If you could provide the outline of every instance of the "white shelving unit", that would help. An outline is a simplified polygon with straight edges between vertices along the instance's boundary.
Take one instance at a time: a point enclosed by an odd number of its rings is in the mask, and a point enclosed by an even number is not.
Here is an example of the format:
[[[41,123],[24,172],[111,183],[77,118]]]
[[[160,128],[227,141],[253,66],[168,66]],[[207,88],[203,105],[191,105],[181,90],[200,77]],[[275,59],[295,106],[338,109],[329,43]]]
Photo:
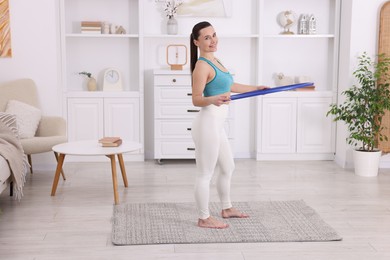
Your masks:
[[[68,136],[70,141],[93,139],[97,140],[104,136],[120,136],[124,139],[143,143],[144,134],[143,121],[143,95],[144,89],[142,65],[143,61],[143,47],[140,35],[140,23],[139,14],[142,10],[142,1],[134,0],[60,0],[62,71],[62,81],[64,104],[64,109],[68,123]],[[97,21],[111,23],[125,28],[126,34],[86,34],[81,32],[81,21]],[[103,73],[108,68],[115,68],[121,73],[123,85],[123,91],[113,92],[103,91]],[[77,73],[82,71],[90,72],[97,81],[98,91],[88,92],[86,88],[86,79]],[[143,159],[143,150],[132,156]]]
[[[278,72],[291,77],[306,76],[310,77],[316,87],[316,91],[308,92],[283,92],[273,95],[264,96],[257,98],[257,125],[256,156],[257,160],[331,160],[334,156],[335,130],[330,118],[326,118],[326,113],[337,92],[338,49],[340,6],[340,0],[321,0],[317,1],[299,0],[289,1],[288,6],[283,1],[259,0],[259,39],[258,46],[259,52],[258,81],[266,85],[275,86],[275,79]],[[299,19],[299,14],[314,14],[317,19],[317,35],[303,35],[297,34],[297,28],[293,29],[294,35],[286,35],[280,34],[281,29],[277,24],[275,19],[280,12],[289,10],[293,11]]]
[[[310,76],[315,83],[316,91],[310,92],[286,92],[240,101],[240,105],[235,106],[233,132],[242,132],[242,123],[250,122],[255,129],[247,134],[236,134],[237,143],[241,148],[246,141],[247,147],[251,146],[257,160],[302,159],[332,159],[334,151],[335,130],[329,119],[324,116],[327,106],[336,99],[337,85],[340,0],[292,0],[287,2],[280,0],[254,0],[232,1],[234,13],[232,17],[217,18],[209,17],[179,17],[179,35],[167,35],[164,26],[166,22],[162,4],[156,1],[130,0],[59,0],[60,4],[61,24],[62,72],[64,107],[69,126],[68,132],[70,140],[74,140],[119,134],[116,129],[125,128],[126,132],[120,134],[145,144],[145,150],[150,153],[147,157],[154,158],[156,137],[153,129],[144,126],[154,126],[154,72],[168,70],[165,58],[166,46],[170,44],[186,44],[189,51],[189,35],[194,24],[202,20],[206,20],[212,23],[216,29],[220,41],[218,53],[226,67],[235,72],[237,82],[275,86],[275,74],[282,73],[287,76]],[[278,25],[276,18],[279,13],[290,9],[298,16],[303,13],[314,14],[317,19],[317,35],[281,35],[282,28]],[[109,67],[114,67],[122,73],[125,90],[119,93],[98,91],[93,93],[86,91],[85,80],[78,72],[89,71],[96,77],[100,90],[102,83],[102,72]],[[111,34],[88,35],[80,33],[80,21],[106,21],[126,28],[126,34],[121,35]],[[291,125],[285,126],[292,131],[286,139],[286,130],[275,136],[283,127],[283,119],[277,120],[277,111],[283,111],[283,107],[277,104],[285,104],[284,109],[289,109]],[[286,151],[276,149],[279,144],[271,140],[287,140]],[[252,118],[253,107],[257,114]],[[248,151],[248,156],[253,156],[252,151]],[[309,134],[320,129],[319,133]],[[292,28],[296,34],[298,28]],[[139,155],[144,156],[144,149]],[[190,68],[188,63],[184,69]],[[253,138],[257,138],[254,145]]]

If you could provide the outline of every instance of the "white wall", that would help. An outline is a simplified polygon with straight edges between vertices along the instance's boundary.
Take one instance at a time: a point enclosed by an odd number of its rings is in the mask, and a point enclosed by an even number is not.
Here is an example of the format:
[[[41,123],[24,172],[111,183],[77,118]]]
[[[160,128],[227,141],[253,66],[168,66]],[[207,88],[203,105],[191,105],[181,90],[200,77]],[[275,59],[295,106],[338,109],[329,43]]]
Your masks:
[[[50,0],[41,0],[37,1],[23,0],[10,0],[11,37],[12,51],[13,55],[12,58],[4,58],[0,59],[0,82],[7,81],[24,77],[31,78],[35,81],[39,89],[39,95],[42,111],[48,115],[62,115],[61,107],[58,103],[59,99],[59,55],[57,42],[56,1]]]
[[[60,79],[59,62],[60,62],[59,55],[57,27],[56,1],[50,0],[9,0],[11,30],[12,58],[0,58],[0,82],[8,81],[20,78],[30,78],[34,80],[38,86],[41,109],[45,115],[62,115],[62,111],[61,100],[59,90]],[[54,155],[46,153],[41,155],[33,156],[33,162],[38,164],[48,162],[54,165]]]
[[[387,0],[372,0],[368,1],[354,0],[343,0],[342,13],[341,19],[342,23],[341,27],[340,48],[339,76],[338,97],[341,102],[344,98],[339,94],[355,83],[351,73],[356,69],[357,57],[366,51],[373,59],[377,53],[379,22],[379,15],[381,7]],[[339,165],[349,168],[353,167],[352,150],[346,143],[346,138],[348,135],[345,125],[342,123],[338,123],[337,130],[336,160]],[[385,167],[386,161],[390,162],[389,157],[383,157],[381,163],[381,167]]]

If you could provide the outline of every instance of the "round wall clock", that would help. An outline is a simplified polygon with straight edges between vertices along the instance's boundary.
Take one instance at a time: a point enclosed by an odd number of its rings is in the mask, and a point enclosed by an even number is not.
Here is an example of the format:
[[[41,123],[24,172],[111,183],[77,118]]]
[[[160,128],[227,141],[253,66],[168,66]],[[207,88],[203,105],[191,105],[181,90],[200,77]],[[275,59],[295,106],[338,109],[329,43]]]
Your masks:
[[[171,44],[173,45],[168,45],[166,51],[167,64],[171,66],[171,70],[182,70],[184,65],[187,63],[187,49],[186,45],[178,44]]]
[[[123,90],[121,73],[120,74],[119,70],[113,68],[109,68],[104,71],[103,86],[103,91],[121,91]]]

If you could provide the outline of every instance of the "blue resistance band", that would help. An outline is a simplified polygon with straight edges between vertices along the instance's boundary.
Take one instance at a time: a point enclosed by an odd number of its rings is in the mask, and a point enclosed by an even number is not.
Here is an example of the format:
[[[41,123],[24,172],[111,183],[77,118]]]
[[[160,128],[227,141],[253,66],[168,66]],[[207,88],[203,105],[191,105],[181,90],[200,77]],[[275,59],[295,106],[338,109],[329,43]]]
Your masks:
[[[261,90],[257,90],[243,93],[232,95],[230,96],[231,100],[235,100],[244,98],[256,96],[260,95],[264,95],[278,92],[291,90],[299,88],[303,88],[305,87],[312,86],[315,84],[312,82],[305,82],[307,83],[302,83],[290,85],[283,86],[265,89]]]

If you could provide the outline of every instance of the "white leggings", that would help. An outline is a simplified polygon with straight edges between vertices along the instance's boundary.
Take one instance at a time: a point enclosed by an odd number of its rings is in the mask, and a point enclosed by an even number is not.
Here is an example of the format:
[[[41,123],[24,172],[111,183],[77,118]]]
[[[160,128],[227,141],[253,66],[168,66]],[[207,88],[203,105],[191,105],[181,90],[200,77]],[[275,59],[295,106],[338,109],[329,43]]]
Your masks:
[[[224,124],[228,114],[228,105],[214,106],[216,105],[211,105],[203,107],[195,119],[192,126],[192,135],[195,145],[195,150],[197,173],[195,187],[195,199],[198,211],[198,216],[201,220],[210,217],[209,208],[210,183],[216,168],[218,165],[219,173],[216,183],[218,193],[223,209],[231,208],[230,191],[231,177],[235,166],[233,156],[227,136],[224,129]]]

